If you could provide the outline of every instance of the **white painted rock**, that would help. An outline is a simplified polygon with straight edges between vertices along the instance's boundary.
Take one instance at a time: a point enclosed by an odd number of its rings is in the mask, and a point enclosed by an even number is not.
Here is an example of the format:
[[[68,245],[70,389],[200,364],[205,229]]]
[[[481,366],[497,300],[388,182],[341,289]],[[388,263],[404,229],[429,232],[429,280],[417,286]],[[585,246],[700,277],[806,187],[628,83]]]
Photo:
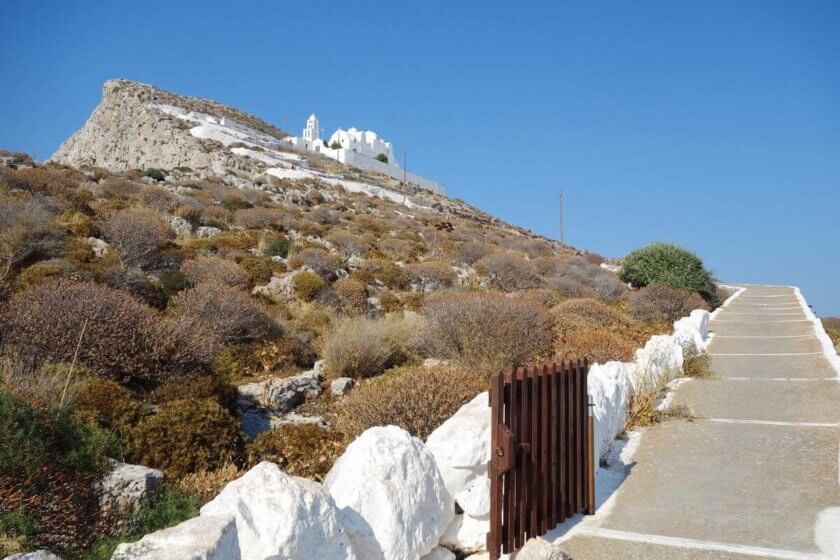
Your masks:
[[[440,536],[454,516],[454,504],[445,487],[434,458],[421,441],[397,426],[370,428],[352,443],[328,473],[325,483],[340,510],[340,516],[351,536],[356,553],[364,560],[417,560],[437,547]]]
[[[704,340],[708,338],[709,334],[708,330],[710,318],[710,312],[702,309],[697,309],[690,312],[689,318],[695,325]]]
[[[274,463],[262,462],[226,486],[218,496],[201,508],[201,517],[217,515],[232,515],[235,520],[242,560],[284,559],[293,560],[356,560],[349,537],[339,518],[335,503],[325,489],[314,481],[289,476]]]
[[[490,528],[489,520],[489,516],[481,518],[474,518],[464,514],[457,514],[445,531],[440,540],[441,545],[461,551],[465,553],[471,553],[480,552],[486,550],[486,538]]]
[[[112,461],[113,468],[100,482],[101,495],[100,500],[100,509],[117,527],[121,527],[130,522],[138,512],[142,501],[163,479],[163,472],[140,465],[134,465]]]
[[[831,507],[823,510],[819,513],[814,531],[817,545],[827,558],[840,558],[840,507]]]
[[[551,543],[541,538],[533,538],[528,540],[516,555],[516,560],[571,560],[571,556],[559,545]]]
[[[229,515],[213,516],[208,515],[191,519],[170,528],[151,533],[134,543],[120,544],[110,560],[244,560],[240,553],[235,519]]]
[[[423,556],[421,560],[455,560],[456,558],[455,554],[445,548],[439,546],[434,549],[428,554]]]
[[[674,331],[673,336],[684,350],[684,354],[689,355],[694,355],[704,352],[705,341],[693,321],[689,318],[682,318],[674,323]]]
[[[463,406],[451,417],[429,435],[426,446],[435,458],[447,489],[453,497],[459,494],[475,479],[486,476],[490,455],[490,410],[487,392],[477,396],[471,401]]]
[[[634,368],[633,364],[612,361],[605,364],[595,364],[590,367],[588,378],[588,391],[593,403],[594,433],[594,457],[598,460],[608,452],[614,439],[624,431],[626,420],[633,391],[630,372]]]
[[[61,558],[49,551],[44,549],[26,553],[19,553],[8,556],[3,560],[62,560]]]
[[[678,341],[672,335],[658,335],[650,338],[642,349],[636,350],[635,368],[629,373],[635,390],[654,387],[661,381],[669,381],[675,378],[682,372],[683,362],[683,351]]]
[[[481,517],[489,515],[490,509],[490,479],[487,475],[476,477],[471,481],[460,491],[454,497],[456,502],[465,513],[473,517]]]

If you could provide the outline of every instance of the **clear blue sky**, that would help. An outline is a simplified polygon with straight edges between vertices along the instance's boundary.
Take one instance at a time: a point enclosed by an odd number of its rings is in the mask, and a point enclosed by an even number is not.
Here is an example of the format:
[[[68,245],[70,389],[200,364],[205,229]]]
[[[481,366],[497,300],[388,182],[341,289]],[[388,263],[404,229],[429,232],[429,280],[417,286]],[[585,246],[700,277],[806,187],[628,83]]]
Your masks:
[[[3,1],[0,5],[0,146],[45,158],[82,124],[99,100],[101,83],[112,76],[144,81],[181,93],[212,98],[244,109],[297,133],[310,112],[316,112],[327,130],[351,126],[371,128],[409,152],[409,168],[445,183],[451,193],[507,220],[556,238],[558,190],[562,185],[567,192],[567,241],[615,257],[656,238],[677,242],[698,252],[721,280],[799,284],[819,314],[840,314],[840,3],[830,1],[456,2],[132,2]]]

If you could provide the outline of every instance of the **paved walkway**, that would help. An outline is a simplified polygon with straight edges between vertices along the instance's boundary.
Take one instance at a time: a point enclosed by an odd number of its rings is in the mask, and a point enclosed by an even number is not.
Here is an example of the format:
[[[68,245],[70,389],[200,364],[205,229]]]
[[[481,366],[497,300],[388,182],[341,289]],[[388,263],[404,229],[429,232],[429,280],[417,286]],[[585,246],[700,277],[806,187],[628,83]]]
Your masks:
[[[584,524],[562,544],[578,560],[622,559],[681,560],[719,559],[734,560],[762,558],[807,559],[824,558],[815,544],[814,531],[817,516],[823,509],[840,505],[840,485],[838,481],[838,443],[840,439],[840,385],[792,288],[750,286],[710,323],[715,336],[709,346],[714,377],[686,382],[675,391],[673,405],[688,405],[696,417],[695,421],[671,420],[648,429],[642,437],[628,475],[602,513]]]

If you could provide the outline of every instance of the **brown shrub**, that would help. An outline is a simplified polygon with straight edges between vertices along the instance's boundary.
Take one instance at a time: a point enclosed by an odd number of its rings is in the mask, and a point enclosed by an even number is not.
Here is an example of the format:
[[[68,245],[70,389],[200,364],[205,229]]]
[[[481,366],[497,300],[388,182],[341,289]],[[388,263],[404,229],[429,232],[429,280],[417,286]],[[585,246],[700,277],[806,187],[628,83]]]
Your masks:
[[[205,282],[215,282],[237,288],[248,288],[250,281],[249,276],[235,263],[225,259],[213,256],[199,256],[194,259],[184,262],[179,270],[194,284]]]
[[[197,497],[199,501],[199,506],[203,505],[215,498],[228,483],[242,476],[243,472],[234,463],[230,463],[218,469],[207,471],[200,471],[193,473],[187,474],[177,481],[177,487],[189,495]]]
[[[393,315],[389,315],[379,319],[360,317],[346,319],[338,323],[335,328],[324,336],[321,355],[325,360],[325,370],[337,377],[343,376],[357,378],[364,378],[378,375],[389,368],[403,363],[413,355],[419,346],[423,328],[422,323],[416,318]]]
[[[231,212],[222,206],[220,205],[209,205],[202,210],[200,220],[200,224],[208,226],[223,226],[231,222]]]
[[[218,469],[240,458],[243,441],[238,420],[215,401],[207,399],[183,399],[163,403],[154,414],[145,418],[129,431],[125,451],[131,461],[161,469],[169,476],[179,478],[190,473]]]
[[[213,400],[230,412],[235,415],[237,410],[236,402],[237,398],[236,388],[220,375],[195,375],[168,381],[154,391],[152,395],[153,401],[159,403],[185,399],[198,400]]]
[[[695,309],[709,309],[708,305],[699,294],[660,284],[652,284],[632,293],[629,302],[631,315],[636,319],[649,322],[664,321],[672,322],[688,314]]]
[[[444,262],[438,261],[426,261],[422,262],[409,264],[406,268],[406,273],[410,282],[416,286],[419,291],[428,292],[443,288],[447,288],[452,286],[457,282],[458,276],[450,265]]]
[[[541,281],[533,264],[517,254],[499,252],[485,256],[476,262],[475,266],[478,271],[488,277],[490,285],[500,290],[509,292],[523,289],[539,287]]]
[[[336,249],[343,260],[346,261],[354,256],[361,257],[364,253],[370,249],[370,244],[359,236],[353,234],[345,231],[339,231],[329,235],[327,239]]]
[[[251,466],[263,461],[269,461],[279,464],[289,475],[304,477],[322,481],[334,462],[343,452],[348,443],[341,433],[328,429],[316,424],[288,424],[283,426],[263,432],[248,445],[248,461]]]
[[[8,191],[19,190],[41,195],[60,195],[77,187],[78,181],[65,172],[38,167],[32,168],[9,169],[4,166],[0,168],[0,186],[4,186]]]
[[[590,329],[580,329],[571,331],[558,338],[558,342],[555,348],[555,354],[562,359],[579,359],[588,358],[591,363],[604,363],[611,360],[628,361],[633,359],[637,347],[633,340],[628,339],[616,333],[604,330]]]
[[[568,324],[570,328],[582,325],[591,328],[601,328],[613,325],[626,325],[630,322],[628,317],[619,310],[595,299],[587,298],[574,298],[562,302],[552,309],[552,316],[560,329],[565,331],[564,325]]]
[[[140,191],[138,197],[143,204],[160,212],[170,212],[177,206],[177,197],[164,188],[156,185],[150,184],[143,187]]]
[[[530,258],[545,257],[553,254],[553,247],[546,240],[517,237],[504,242],[505,246],[513,250],[527,254]]]
[[[170,226],[154,211],[143,209],[128,209],[108,214],[99,226],[105,238],[111,244],[120,263],[124,268],[135,267],[142,268],[152,266],[157,262],[159,250],[169,241],[176,237]]]
[[[294,254],[295,259],[312,270],[315,273],[327,280],[335,278],[336,272],[341,266],[341,262],[334,256],[322,249],[314,248],[308,248]]]
[[[217,282],[203,282],[190,289],[180,292],[170,300],[170,306],[178,315],[194,319],[220,340],[226,343],[245,342],[258,339],[275,331],[276,326],[267,315],[242,292]]]
[[[403,310],[403,306],[398,296],[390,291],[383,291],[378,298],[383,312],[388,313],[395,312]]]
[[[447,366],[424,367],[420,366],[407,366],[389,372],[383,376],[372,380],[357,387],[340,402],[336,426],[352,438],[372,426],[395,425],[408,431],[414,436],[424,439],[462,406],[488,387],[487,376]]]
[[[452,293],[435,296],[426,303],[424,311],[429,323],[428,334],[428,346],[435,356],[458,361],[465,367],[486,373],[524,364],[550,355],[553,341],[552,322],[548,312],[535,303],[494,293]]]
[[[275,262],[269,259],[248,254],[240,257],[237,260],[239,267],[247,274],[248,285],[252,286],[267,283],[271,279],[275,272],[281,273],[286,271],[286,264],[279,262]]]
[[[362,269],[370,273],[375,280],[377,280],[389,288],[397,290],[401,290],[406,288],[408,284],[408,279],[404,270],[392,262],[384,259],[368,259],[363,264]]]
[[[87,422],[122,434],[126,428],[137,422],[142,411],[142,406],[126,388],[111,380],[96,378],[90,378],[83,381],[74,404],[74,411],[77,416]]]
[[[280,224],[282,212],[275,209],[263,208],[248,208],[244,209],[236,210],[233,217],[233,224],[249,229],[258,229]]]
[[[486,256],[497,251],[496,247],[487,243],[476,241],[469,241],[459,245],[456,252],[456,257],[457,261],[468,265],[472,265],[477,261]]]
[[[54,213],[45,202],[36,199],[7,201],[0,199],[0,282],[4,279],[15,266],[29,259],[49,257],[59,253],[61,249],[60,239],[51,231],[50,226]]]
[[[83,325],[87,324],[78,359],[93,372],[120,382],[154,383],[171,376],[200,371],[209,365],[216,350],[216,339],[192,321],[164,318],[159,313],[118,290],[88,282],[75,283],[58,281],[18,294],[9,301],[0,322],[4,342],[23,353],[43,361],[70,361],[73,357]]]
[[[367,306],[367,290],[365,285],[351,278],[345,278],[337,281],[333,284],[333,288],[336,292],[341,303],[341,309],[348,313],[356,313],[363,312]]]
[[[100,194],[105,198],[128,197],[139,192],[142,186],[141,184],[135,183],[127,179],[117,176],[111,176],[104,179],[99,185]]]

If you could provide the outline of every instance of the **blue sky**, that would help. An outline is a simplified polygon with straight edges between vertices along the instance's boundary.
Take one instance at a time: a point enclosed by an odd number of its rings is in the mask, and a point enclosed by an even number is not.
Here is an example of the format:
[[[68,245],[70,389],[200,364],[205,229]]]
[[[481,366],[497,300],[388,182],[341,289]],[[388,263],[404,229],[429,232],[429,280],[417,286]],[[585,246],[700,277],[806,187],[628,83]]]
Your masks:
[[[656,238],[676,242],[695,250],[721,280],[799,284],[818,314],[840,314],[840,32],[840,4],[828,1],[578,2],[213,2],[50,2],[5,0],[0,6],[0,147],[27,151],[42,160],[82,124],[99,100],[101,84],[110,77],[124,77],[231,104],[297,133],[313,110],[329,132],[338,126],[372,128],[409,153],[409,168],[447,184],[449,193],[517,224],[557,237],[557,189],[566,188],[568,243],[615,257]]]

